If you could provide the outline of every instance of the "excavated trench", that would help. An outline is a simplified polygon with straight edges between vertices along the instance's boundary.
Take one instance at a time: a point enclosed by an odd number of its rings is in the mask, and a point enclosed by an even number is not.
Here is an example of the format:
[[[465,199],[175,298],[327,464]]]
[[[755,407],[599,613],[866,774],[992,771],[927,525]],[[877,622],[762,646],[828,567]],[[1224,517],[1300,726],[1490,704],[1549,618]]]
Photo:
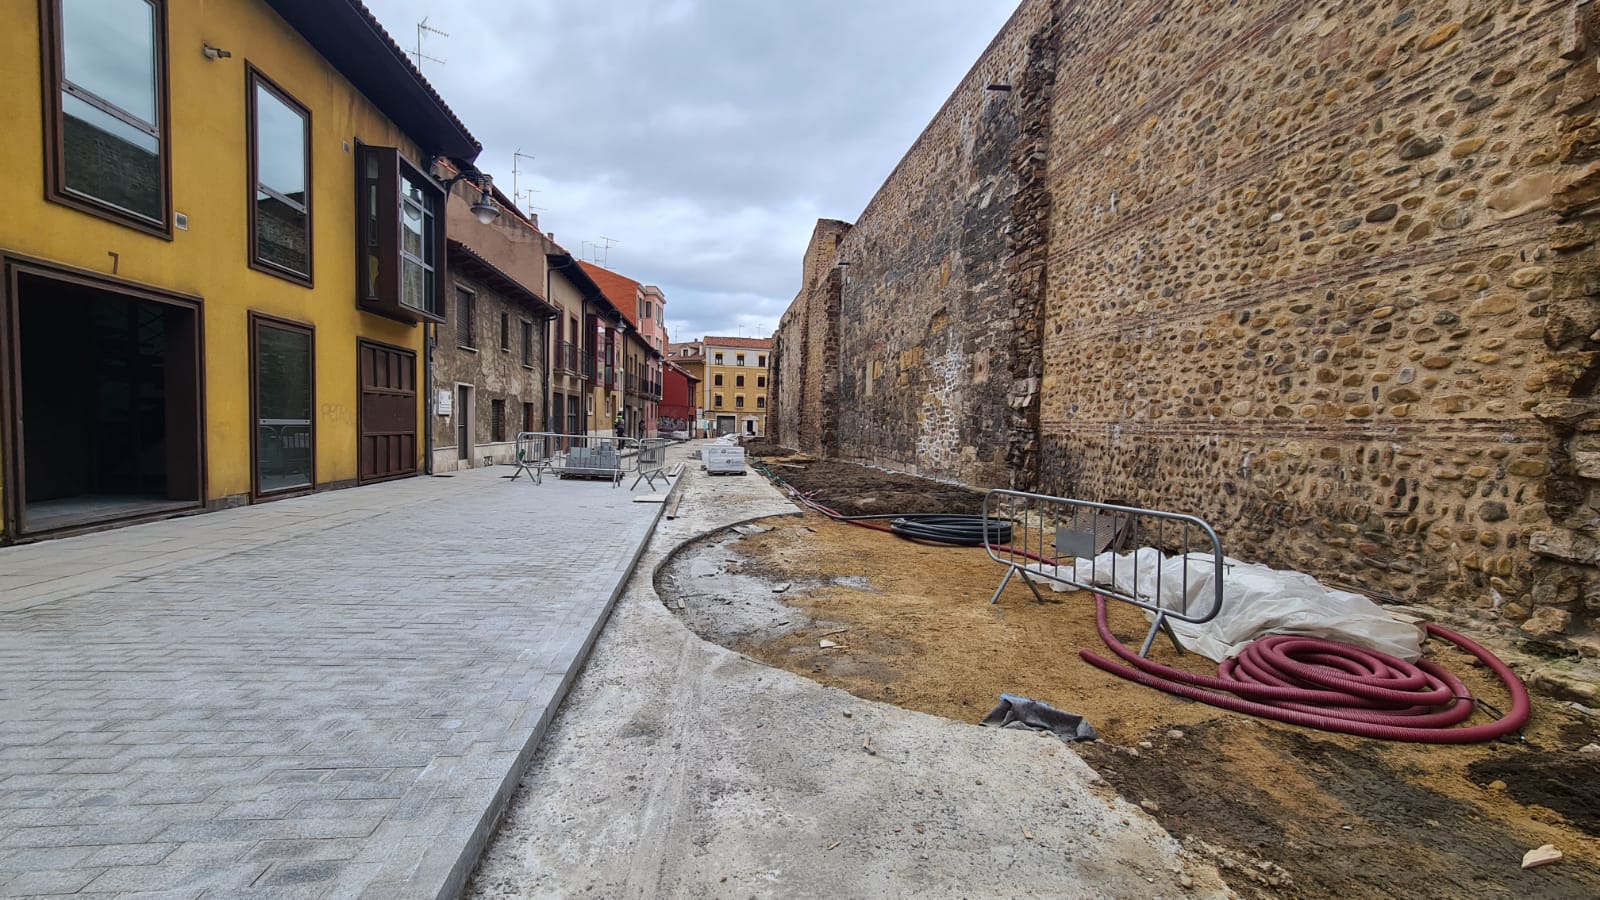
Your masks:
[[[656,587],[663,599],[700,636],[753,658],[868,698],[975,724],[1004,692],[1029,696],[1087,716],[1105,740],[1072,746],[1131,802],[1140,803],[1187,846],[1213,860],[1236,891],[1251,897],[1454,897],[1498,894],[1558,898],[1600,896],[1600,825],[1593,812],[1593,785],[1600,784],[1600,753],[1580,749],[1600,742],[1600,722],[1553,700],[1536,699],[1533,718],[1521,742],[1451,747],[1400,745],[1307,731],[1239,716],[1151,691],[1095,670],[1076,659],[1078,648],[1099,646],[1086,594],[1061,594],[1060,602],[1040,603],[1015,583],[994,607],[986,602],[1003,572],[980,550],[919,545],[810,514],[768,520],[715,534],[687,547],[659,571]],[[835,508],[867,496],[855,512],[893,512],[879,504],[904,501],[916,492],[915,479],[850,466],[835,497],[826,478],[808,480],[806,489]],[[1492,677],[1463,654],[1446,647],[1434,658],[1461,674],[1475,693],[1495,703],[1502,699]],[[1564,851],[1565,861],[1531,870],[1519,868],[1523,852],[1548,842]],[[1112,629],[1127,641],[1143,633],[1143,619],[1124,609],[1112,616]],[[1204,671],[1211,663],[1158,646],[1155,659]],[[804,482],[810,462],[802,457],[774,470]],[[924,482],[928,490],[959,501],[958,489]],[[967,510],[923,506],[918,512]]]

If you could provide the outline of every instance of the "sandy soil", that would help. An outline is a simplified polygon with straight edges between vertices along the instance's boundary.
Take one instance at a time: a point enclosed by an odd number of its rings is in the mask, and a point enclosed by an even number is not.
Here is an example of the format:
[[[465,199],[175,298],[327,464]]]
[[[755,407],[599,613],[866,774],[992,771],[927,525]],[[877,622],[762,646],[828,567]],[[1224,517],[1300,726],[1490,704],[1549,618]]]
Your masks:
[[[753,657],[864,697],[966,721],[980,720],[1003,692],[1032,697],[1087,716],[1105,740],[1074,747],[1129,800],[1146,806],[1185,845],[1210,855],[1241,894],[1266,897],[1600,896],[1600,754],[1576,752],[1596,739],[1599,722],[1542,699],[1522,742],[1455,747],[1421,746],[1368,741],[1267,723],[1162,694],[1100,672],[1077,659],[1077,649],[1100,647],[1087,594],[1059,594],[1042,604],[1020,583],[1010,585],[998,606],[987,602],[1004,571],[981,550],[929,547],[811,516],[769,520],[769,529],[706,544],[670,563],[657,583],[668,603],[686,597],[685,620],[702,635]],[[1466,655],[1446,647],[1436,658],[1463,676],[1476,695],[1503,708],[1504,690]],[[843,497],[914,494],[915,485],[874,488],[878,473],[856,467]],[[1553,843],[1568,856],[1562,863],[1524,871],[1519,864],[1526,849]],[[1143,618],[1128,608],[1116,608],[1112,628],[1129,643],[1143,636]],[[1158,644],[1153,658],[1209,673],[1214,663]],[[727,572],[733,578],[708,580],[707,572]],[[807,489],[828,495],[824,480]]]

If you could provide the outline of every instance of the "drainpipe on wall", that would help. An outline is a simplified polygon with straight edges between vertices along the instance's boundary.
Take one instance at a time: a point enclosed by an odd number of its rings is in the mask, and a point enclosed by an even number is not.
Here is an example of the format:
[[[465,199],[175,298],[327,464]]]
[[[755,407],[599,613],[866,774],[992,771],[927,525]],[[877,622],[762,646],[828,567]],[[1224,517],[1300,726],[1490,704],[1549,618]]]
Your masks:
[[[436,413],[435,408],[436,398],[434,394],[434,351],[436,344],[436,324],[429,323],[425,325],[424,336],[425,364],[424,368],[425,380],[425,419],[423,423],[425,444],[425,475],[434,476],[433,431]]]

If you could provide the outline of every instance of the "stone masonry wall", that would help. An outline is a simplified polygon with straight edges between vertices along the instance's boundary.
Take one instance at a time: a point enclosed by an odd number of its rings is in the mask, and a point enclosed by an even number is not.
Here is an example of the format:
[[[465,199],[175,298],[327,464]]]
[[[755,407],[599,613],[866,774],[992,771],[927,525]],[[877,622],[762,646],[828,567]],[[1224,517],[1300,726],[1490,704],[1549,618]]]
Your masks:
[[[1096,124],[1056,131],[1050,158],[1055,199],[1041,425],[1041,487],[1052,492],[1194,512],[1217,524],[1231,553],[1382,595],[1476,607],[1514,619],[1527,618],[1538,578],[1528,539],[1550,521],[1544,503],[1549,436],[1531,411],[1550,392],[1554,363],[1543,338],[1552,290],[1549,193],[1555,166],[1555,100],[1564,63],[1555,46],[1568,3],[1240,1],[1227,8],[1068,4],[1063,33],[1094,26],[1102,37],[1062,46],[1054,121]]]
[[[1600,231],[1600,89],[1595,5],[1587,0],[1235,0],[1173,4],[1159,0],[1027,0],[838,246],[846,277],[840,307],[839,455],[986,487],[1010,485],[1197,514],[1216,524],[1230,555],[1307,572],[1376,596],[1451,608],[1591,653],[1600,591],[1600,282],[1594,262]]]
[[[1018,85],[1026,68],[1030,41],[1053,15],[1050,3],[1027,0],[992,43],[839,245],[843,281],[840,303],[838,436],[840,457],[945,479],[1004,484],[1009,480],[1003,436],[1010,423],[1011,333],[992,326],[1006,322],[1010,306],[1007,239],[1018,182],[1011,153],[1019,135]],[[1013,90],[987,90],[993,83]]]
[[[837,405],[839,306],[842,272],[836,265],[839,241],[850,230],[850,224],[835,220],[820,220],[813,233],[803,265],[802,288],[780,323],[771,363],[772,381],[769,391],[768,435],[780,445],[816,454],[833,455],[837,452],[836,418],[831,411]]]

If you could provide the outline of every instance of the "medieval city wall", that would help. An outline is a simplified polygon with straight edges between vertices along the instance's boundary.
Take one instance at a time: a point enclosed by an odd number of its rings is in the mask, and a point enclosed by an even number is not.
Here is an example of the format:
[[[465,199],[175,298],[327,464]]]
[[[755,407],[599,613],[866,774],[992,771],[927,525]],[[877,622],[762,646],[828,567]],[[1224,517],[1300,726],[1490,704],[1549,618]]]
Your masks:
[[[1300,570],[1383,597],[1443,605],[1514,623],[1545,640],[1583,632],[1600,606],[1599,426],[1592,424],[1600,289],[1589,210],[1600,198],[1594,5],[1576,0],[1387,2],[1260,0],[1196,2],[1026,1],[839,245],[845,276],[839,311],[838,456],[988,487],[1009,485],[1194,513],[1215,523],[1230,555]]]

